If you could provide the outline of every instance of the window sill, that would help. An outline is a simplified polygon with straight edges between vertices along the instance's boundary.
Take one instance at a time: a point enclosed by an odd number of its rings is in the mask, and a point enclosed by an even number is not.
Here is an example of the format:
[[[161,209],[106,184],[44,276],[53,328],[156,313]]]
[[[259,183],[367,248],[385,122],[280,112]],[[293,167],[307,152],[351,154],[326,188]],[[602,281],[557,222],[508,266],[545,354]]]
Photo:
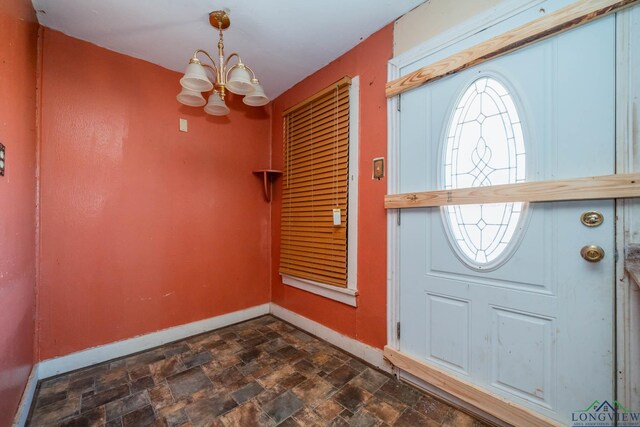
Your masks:
[[[358,293],[355,289],[344,288],[323,284],[309,280],[286,275],[281,275],[284,284],[290,286],[318,295],[355,307],[357,307],[357,302],[356,297]]]

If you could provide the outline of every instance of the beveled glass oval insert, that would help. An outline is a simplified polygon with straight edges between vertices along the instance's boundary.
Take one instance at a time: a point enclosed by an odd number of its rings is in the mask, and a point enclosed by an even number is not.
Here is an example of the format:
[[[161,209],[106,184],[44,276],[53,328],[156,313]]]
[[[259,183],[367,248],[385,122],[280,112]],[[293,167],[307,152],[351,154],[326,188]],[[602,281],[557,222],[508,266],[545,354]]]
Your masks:
[[[465,90],[453,112],[446,135],[444,154],[443,180],[445,189],[476,187],[524,182],[526,176],[525,145],[521,121],[513,98],[505,86],[494,77],[485,76],[474,81]],[[520,221],[525,203],[517,203],[445,206],[442,211],[452,244],[461,259],[473,268],[486,269],[500,264],[509,254],[517,230],[521,228]]]

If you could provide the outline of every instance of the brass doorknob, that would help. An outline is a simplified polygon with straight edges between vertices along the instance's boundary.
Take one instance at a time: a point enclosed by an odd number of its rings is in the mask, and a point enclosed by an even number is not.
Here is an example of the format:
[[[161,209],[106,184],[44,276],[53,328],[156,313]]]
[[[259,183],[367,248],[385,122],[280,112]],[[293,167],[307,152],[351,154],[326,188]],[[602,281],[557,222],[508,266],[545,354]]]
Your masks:
[[[601,261],[604,258],[605,254],[604,250],[600,246],[596,245],[585,245],[581,250],[581,255],[586,261],[594,263]]]

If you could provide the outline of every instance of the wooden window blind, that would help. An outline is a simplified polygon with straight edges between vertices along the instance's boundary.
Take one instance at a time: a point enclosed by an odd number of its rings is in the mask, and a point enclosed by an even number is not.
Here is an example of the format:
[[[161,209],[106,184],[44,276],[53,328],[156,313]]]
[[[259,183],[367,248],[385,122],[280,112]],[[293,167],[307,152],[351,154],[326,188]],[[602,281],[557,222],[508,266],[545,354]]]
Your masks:
[[[347,247],[349,136],[349,91],[351,79],[346,77],[308,99],[284,112],[284,160],[280,266],[280,273],[324,284],[347,288]],[[341,225],[334,225],[333,209],[340,209]]]

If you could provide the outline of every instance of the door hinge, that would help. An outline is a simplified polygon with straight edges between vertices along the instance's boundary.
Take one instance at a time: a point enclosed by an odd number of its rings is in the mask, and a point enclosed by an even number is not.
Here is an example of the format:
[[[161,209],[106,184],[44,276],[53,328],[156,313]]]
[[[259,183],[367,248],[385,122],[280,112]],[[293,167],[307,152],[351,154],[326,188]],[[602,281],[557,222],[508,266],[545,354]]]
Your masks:
[[[398,209],[397,212],[397,226],[400,226],[401,224],[401,211],[402,213],[401,209]]]
[[[397,322],[396,332],[397,338],[398,339],[400,339],[401,333],[401,326],[400,322]]]
[[[398,95],[397,104],[397,111],[400,112],[401,110],[401,94]]]

